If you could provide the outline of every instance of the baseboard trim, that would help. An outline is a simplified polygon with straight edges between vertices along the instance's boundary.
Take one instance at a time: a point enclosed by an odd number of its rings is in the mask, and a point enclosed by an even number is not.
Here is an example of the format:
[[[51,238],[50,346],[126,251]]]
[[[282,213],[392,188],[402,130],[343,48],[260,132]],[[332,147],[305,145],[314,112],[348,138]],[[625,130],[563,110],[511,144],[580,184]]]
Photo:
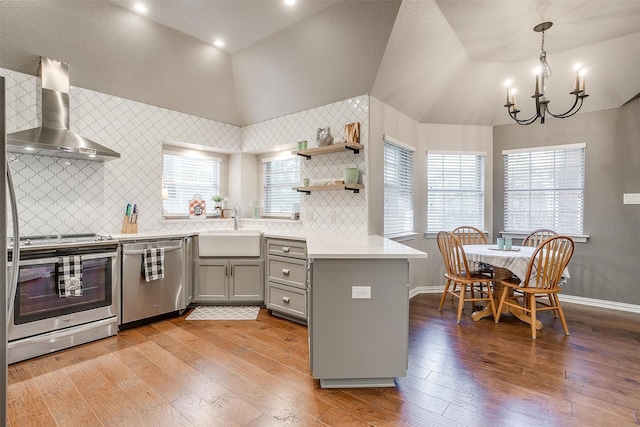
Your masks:
[[[560,298],[561,302],[572,303],[591,306],[604,308],[623,311],[636,313],[640,313],[640,305],[631,304],[619,302],[576,296],[561,293]]]
[[[571,303],[590,306],[635,313],[640,313],[640,305],[631,304],[613,301],[582,297],[561,293],[560,295],[562,303]],[[419,294],[434,293],[442,293],[444,287],[440,286],[422,286],[411,289],[408,296],[411,298]]]
[[[409,298],[413,298],[415,296],[419,294],[434,293],[442,293],[443,291],[443,287],[441,286],[420,286],[422,287],[417,287],[410,290],[409,294]]]

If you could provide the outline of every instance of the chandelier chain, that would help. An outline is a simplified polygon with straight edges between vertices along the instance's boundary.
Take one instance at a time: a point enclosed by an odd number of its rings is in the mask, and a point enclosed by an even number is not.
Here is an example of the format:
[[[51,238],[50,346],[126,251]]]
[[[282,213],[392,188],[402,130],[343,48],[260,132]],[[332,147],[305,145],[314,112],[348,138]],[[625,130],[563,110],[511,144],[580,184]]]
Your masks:
[[[541,69],[542,76],[546,79],[548,79],[552,76],[552,72],[551,68],[546,59],[546,52],[544,49],[544,41],[545,33],[546,32],[542,31],[542,36],[541,53],[539,59],[540,59]]]

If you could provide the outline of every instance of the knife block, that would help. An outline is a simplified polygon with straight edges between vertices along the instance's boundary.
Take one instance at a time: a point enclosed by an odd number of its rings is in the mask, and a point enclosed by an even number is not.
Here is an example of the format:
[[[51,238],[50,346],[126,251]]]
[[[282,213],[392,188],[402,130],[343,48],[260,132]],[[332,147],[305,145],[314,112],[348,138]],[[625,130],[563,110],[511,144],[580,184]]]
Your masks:
[[[126,215],[123,218],[122,233],[125,234],[134,234],[138,233],[138,224],[136,223],[130,223],[129,221],[130,217]]]

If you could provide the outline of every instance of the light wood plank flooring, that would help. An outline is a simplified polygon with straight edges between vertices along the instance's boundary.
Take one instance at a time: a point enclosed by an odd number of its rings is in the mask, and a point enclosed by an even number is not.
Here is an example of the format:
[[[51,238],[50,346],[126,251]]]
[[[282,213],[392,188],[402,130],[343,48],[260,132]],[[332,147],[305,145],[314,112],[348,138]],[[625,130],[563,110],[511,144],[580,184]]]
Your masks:
[[[507,315],[496,325],[491,318],[472,323],[466,309],[461,325],[456,324],[454,307],[450,301],[438,312],[439,294],[416,295],[410,303],[409,371],[407,376],[397,379],[397,388],[323,390],[310,376],[308,365],[307,328],[275,317],[262,308],[257,321],[185,321],[184,316],[125,331],[113,337],[9,366],[8,414],[10,426],[402,426],[638,426],[640,417],[640,315],[564,304],[571,335],[565,338],[559,321],[550,313],[540,314],[545,327],[536,341],[531,340],[529,326]]]

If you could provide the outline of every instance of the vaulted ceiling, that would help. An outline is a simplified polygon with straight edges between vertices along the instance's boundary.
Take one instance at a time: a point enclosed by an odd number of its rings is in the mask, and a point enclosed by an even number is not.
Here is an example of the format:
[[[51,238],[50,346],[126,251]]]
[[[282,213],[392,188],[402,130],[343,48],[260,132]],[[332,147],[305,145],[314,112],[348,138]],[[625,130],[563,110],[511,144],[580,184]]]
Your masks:
[[[505,80],[510,77],[519,89],[519,104],[524,116],[534,111],[529,95],[535,82],[531,71],[537,64],[541,39],[532,29],[538,23],[551,20],[555,25],[545,33],[545,49],[553,74],[546,87],[552,112],[570,107],[574,76],[573,65],[578,61],[588,69],[586,111],[617,108],[640,92],[640,0],[606,0],[586,1],[564,0],[398,0],[301,0],[290,9],[279,0],[243,1],[194,1],[168,0],[149,2],[149,10],[145,16],[132,12],[132,0],[95,1],[33,2],[6,0],[0,3],[0,67],[35,74],[39,54],[70,62],[72,84],[95,90],[238,125],[249,124],[368,93],[422,123],[493,125],[510,122],[504,110]],[[225,38],[226,46],[222,50],[211,45],[215,37]]]

